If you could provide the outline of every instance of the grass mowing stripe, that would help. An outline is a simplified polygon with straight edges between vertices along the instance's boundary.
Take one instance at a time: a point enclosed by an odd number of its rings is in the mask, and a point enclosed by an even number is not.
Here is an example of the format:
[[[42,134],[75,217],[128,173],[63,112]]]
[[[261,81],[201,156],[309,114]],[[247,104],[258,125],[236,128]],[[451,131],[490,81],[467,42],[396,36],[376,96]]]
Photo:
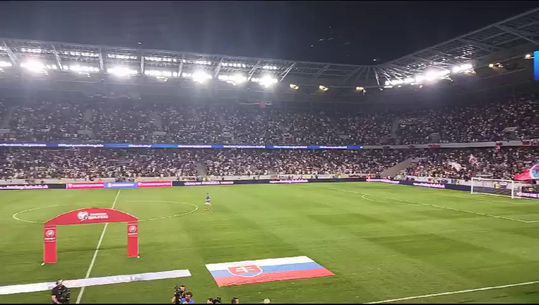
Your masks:
[[[97,255],[108,226],[107,222],[104,227],[97,245],[92,259],[86,274],[85,279],[88,279],[94,266]],[[85,290],[85,287],[82,287],[80,292],[77,297],[76,304],[79,304]],[[113,202],[113,204],[111,208],[114,209],[117,202],[118,197],[119,199],[120,190],[118,190],[118,191]]]
[[[388,200],[406,204],[431,207],[459,212],[472,214],[482,216],[501,219],[523,223],[529,224],[531,223],[535,223],[539,222],[539,221],[531,220],[531,221],[513,218],[502,216],[475,212],[457,209],[449,207],[445,207],[431,204],[423,203],[412,202],[408,201],[387,198],[384,200]],[[370,195],[359,192],[348,190],[342,190],[329,188],[327,189],[333,190],[361,195],[361,198],[371,201],[377,202],[381,202],[380,200],[370,199]]]
[[[512,284],[479,288],[463,290],[446,292],[430,294],[415,296],[384,300],[371,302],[367,302],[366,304],[374,304],[387,303],[401,301],[439,296],[459,294],[473,292],[490,290],[507,288],[521,286],[525,286],[529,285],[538,284],[539,281],[531,281],[527,282]]]

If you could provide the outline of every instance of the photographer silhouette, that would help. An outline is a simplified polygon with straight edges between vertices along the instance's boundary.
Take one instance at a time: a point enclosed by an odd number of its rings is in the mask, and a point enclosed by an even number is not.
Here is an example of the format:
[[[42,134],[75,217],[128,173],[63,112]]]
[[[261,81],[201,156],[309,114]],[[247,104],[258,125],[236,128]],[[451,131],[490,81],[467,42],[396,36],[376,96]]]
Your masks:
[[[51,296],[52,304],[68,304],[70,303],[70,299],[71,293],[70,289],[63,285],[63,280],[58,280],[55,287],[53,288],[51,292]]]

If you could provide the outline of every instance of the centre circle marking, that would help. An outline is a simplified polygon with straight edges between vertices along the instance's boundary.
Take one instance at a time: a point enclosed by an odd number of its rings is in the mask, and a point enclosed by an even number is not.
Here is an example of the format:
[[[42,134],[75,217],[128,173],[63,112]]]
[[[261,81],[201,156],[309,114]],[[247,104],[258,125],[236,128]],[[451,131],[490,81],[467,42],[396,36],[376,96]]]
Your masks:
[[[38,210],[56,207],[63,206],[72,206],[72,204],[68,203],[59,203],[61,204],[56,204],[32,208],[20,211],[13,214],[12,213],[12,218],[15,220],[28,223],[37,224],[42,224],[46,222],[44,222],[34,221],[18,217],[18,215]],[[107,204],[109,203],[101,202],[95,202],[93,203],[89,203],[89,205],[98,204]],[[73,209],[69,210],[72,211]],[[68,210],[66,213],[69,212]]]
[[[137,203],[172,203],[186,205],[191,206],[195,209],[190,210],[190,211],[174,214],[173,215],[161,216],[145,219],[139,219],[139,222],[148,221],[153,221],[167,219],[185,216],[193,213],[197,211],[198,211],[199,207],[198,205],[191,203],[187,202],[173,201],[149,200],[151,201],[132,201],[122,202],[122,204]]]
[[[185,216],[193,213],[199,210],[199,206],[193,203],[174,201],[157,201],[131,201],[123,202],[123,204],[136,203],[172,203],[186,205],[193,207],[193,209],[186,212],[179,213],[171,215],[155,217],[146,219],[139,219],[140,222],[145,221],[152,221],[168,219],[172,218]],[[35,221],[26,219],[19,217],[20,214],[24,214],[30,212],[50,208],[62,206],[68,206],[72,205],[67,203],[65,204],[56,204],[39,207],[32,208],[23,210],[12,214],[12,218],[17,221],[28,223],[37,224],[42,224],[46,222]],[[98,204],[103,204],[103,202]]]

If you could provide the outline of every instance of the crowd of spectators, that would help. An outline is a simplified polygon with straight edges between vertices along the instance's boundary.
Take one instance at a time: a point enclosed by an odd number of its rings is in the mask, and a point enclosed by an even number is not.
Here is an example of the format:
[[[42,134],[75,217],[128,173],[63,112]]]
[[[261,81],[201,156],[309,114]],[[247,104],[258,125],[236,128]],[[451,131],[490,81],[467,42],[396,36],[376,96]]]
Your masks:
[[[417,161],[407,169],[407,175],[469,179],[474,176],[481,176],[510,179],[516,174],[536,163],[539,158],[539,151],[532,147],[515,148],[435,149],[366,149],[357,151],[323,150],[304,150],[194,149],[179,150],[157,149],[37,149],[12,148],[0,150],[0,179],[82,178],[88,180],[103,178],[129,179],[143,177],[192,177],[215,176],[304,175],[327,175],[352,174],[381,175],[383,171],[408,158]]]
[[[406,173],[411,176],[416,176],[442,178],[461,179],[469,180],[473,177],[485,177],[497,179],[511,179],[516,175],[531,167],[539,161],[539,150],[532,147],[521,147],[517,148],[502,148],[498,149],[488,148],[462,149],[451,149],[425,150],[416,153],[418,161],[411,167],[407,169]]]
[[[14,148],[0,150],[0,172],[0,179],[21,179],[80,178],[90,180],[101,178],[175,177],[191,176],[222,176],[245,175],[251,176],[277,174],[302,174],[306,175],[327,174],[351,174],[356,173],[375,174],[403,160],[405,151],[401,150],[325,151],[303,151],[281,150],[268,151],[252,150],[177,150],[133,149],[31,149]]]
[[[195,151],[189,151],[174,152],[159,150],[137,150],[71,149],[59,150],[43,149],[1,149],[0,154],[0,179],[7,179],[81,178],[88,180],[99,178],[121,178],[154,177],[195,176],[196,172]]]
[[[217,153],[209,153],[205,155],[205,163],[208,175],[216,176],[247,175],[290,174],[297,175],[330,174],[379,174],[385,169],[393,166],[404,159],[405,151],[399,150],[327,151],[309,151],[287,150],[266,151],[244,150],[224,150]]]
[[[419,144],[432,142],[431,133],[440,134],[440,142],[471,142],[501,140],[505,137],[504,131],[505,127],[516,127],[517,138],[527,139],[539,137],[537,105],[539,101],[533,97],[523,97],[501,102],[419,110],[374,112],[367,110],[360,112],[324,111],[308,109],[287,109],[276,107],[261,108],[236,104],[207,104],[201,105],[167,102],[112,100],[101,98],[93,98],[86,101],[58,100],[47,99],[5,103],[12,110],[10,115],[0,116],[3,120],[7,120],[10,132],[0,134],[0,141],[56,141],[73,142],[77,141],[151,143],[285,145],[372,145],[387,144],[386,139],[393,138],[393,144]]]
[[[168,102],[113,100],[101,97],[80,101],[56,99],[44,96],[19,102],[0,100],[0,142],[30,141],[70,143],[170,143],[193,144],[308,145],[380,145],[393,135],[395,142],[406,144],[432,143],[431,133],[439,133],[441,142],[469,142],[504,140],[506,127],[514,127],[518,139],[539,138],[538,99],[530,96],[497,102],[415,110],[344,112],[335,109],[322,111],[309,108],[262,108],[237,104],[187,104]],[[473,176],[483,175],[495,178],[509,178],[538,159],[536,150],[531,149],[504,148],[499,150],[487,149],[393,150],[330,151],[282,150],[203,150],[99,149],[0,149],[0,178],[38,179],[51,178],[81,178],[85,179],[110,178],[253,175],[284,174],[378,174],[409,157],[417,157],[419,161],[406,171],[410,175],[468,179]]]
[[[429,136],[433,133],[439,133],[441,143],[464,143],[484,141],[495,141],[504,139],[506,127],[516,127],[516,131],[520,138],[539,138],[539,101],[525,96],[505,103],[478,104],[463,106],[451,106],[434,110],[432,109],[401,113],[399,136],[402,140],[402,144],[429,143]]]

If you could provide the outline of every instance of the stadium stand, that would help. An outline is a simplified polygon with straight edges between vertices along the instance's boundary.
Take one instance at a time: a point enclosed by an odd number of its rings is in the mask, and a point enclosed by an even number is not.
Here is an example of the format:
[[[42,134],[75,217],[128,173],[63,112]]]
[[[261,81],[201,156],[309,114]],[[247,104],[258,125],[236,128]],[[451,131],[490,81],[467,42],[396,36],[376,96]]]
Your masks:
[[[346,151],[244,150],[239,149],[225,150],[181,150],[177,151],[142,149],[34,149],[15,148],[0,150],[0,156],[5,162],[0,163],[0,179],[81,178],[91,180],[102,178],[176,177],[178,179],[183,176],[199,176],[198,168],[203,167],[208,176],[249,176],[279,174],[308,175],[331,174],[355,174],[380,175],[382,171],[410,157],[416,160],[406,171],[407,175],[451,178],[468,180],[473,176],[484,176],[509,179],[523,170],[539,157],[537,149],[531,148],[504,148],[497,150],[491,148],[469,149],[374,149],[355,151]]]
[[[1,142],[124,143],[239,144],[258,145],[362,145],[444,143],[467,143],[504,140],[520,140],[538,138],[537,109],[538,98],[532,95],[482,104],[454,105],[441,108],[371,112],[367,109],[360,113],[332,111],[317,111],[307,108],[288,109],[276,107],[264,108],[243,106],[239,104],[226,105],[208,104],[204,105],[130,101],[96,97],[82,101],[54,98],[43,95],[39,98],[20,101],[1,101],[2,132],[0,138]],[[309,175],[326,174],[356,174],[377,175],[409,158],[415,160],[401,172],[411,176],[441,177],[467,180],[474,176],[484,176],[494,178],[510,178],[538,159],[537,151],[532,148],[506,148],[495,150],[491,148],[435,149],[367,149],[356,151],[231,150],[159,150],[137,149],[120,150],[94,149],[31,149],[14,148],[1,150],[0,179],[51,179],[67,178],[92,180],[102,178],[175,177],[260,175],[283,174]],[[385,141],[394,132],[394,122],[398,122],[397,135],[390,144]],[[433,141],[431,134],[439,134],[439,141]],[[478,163],[470,164],[470,155]]]
[[[537,97],[529,96],[507,101],[465,106],[454,105],[450,107],[424,110],[383,112],[372,113],[368,112],[355,113],[334,111],[330,112],[274,108],[262,109],[237,105],[187,105],[167,103],[119,101],[100,99],[81,102],[46,100],[35,100],[23,103],[8,104],[11,114],[8,119],[9,131],[0,135],[2,141],[79,141],[84,140],[113,143],[159,143],[275,145],[280,144],[315,145],[372,145],[389,144],[383,140],[390,138],[392,124],[396,119],[399,123],[397,135],[392,144],[453,143],[464,143],[510,139],[530,139],[539,137],[537,126]],[[441,135],[438,142],[429,136],[434,133]],[[512,128],[513,133],[505,133],[506,128]]]
[[[407,174],[413,176],[434,177],[470,180],[473,177],[479,177],[483,176],[496,179],[512,179],[513,176],[532,166],[539,156],[537,149],[521,147],[521,148],[485,149],[457,149],[427,150],[417,154],[418,158],[414,166],[407,169]]]

